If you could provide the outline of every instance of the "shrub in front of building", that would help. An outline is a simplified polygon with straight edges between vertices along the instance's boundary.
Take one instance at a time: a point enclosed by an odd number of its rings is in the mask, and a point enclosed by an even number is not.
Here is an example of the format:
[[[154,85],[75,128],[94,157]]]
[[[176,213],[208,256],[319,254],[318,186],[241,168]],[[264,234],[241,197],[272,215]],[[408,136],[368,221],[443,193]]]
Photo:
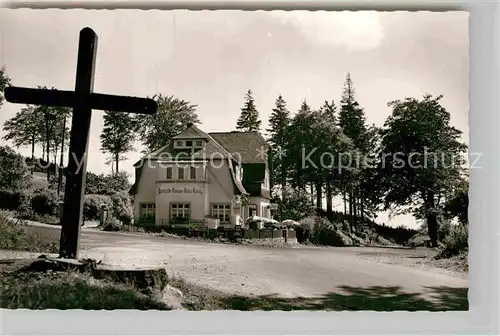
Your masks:
[[[112,203],[111,201],[111,197],[106,195],[84,195],[83,215],[85,220],[99,220],[100,216],[101,208],[104,205],[110,207]]]
[[[337,227],[325,218],[321,218],[315,223],[310,239],[312,243],[320,245],[331,246],[349,246],[353,244],[353,240],[349,236],[343,232]]]
[[[111,217],[107,219],[103,226],[102,230],[105,231],[121,231],[123,228],[123,224],[118,219]]]
[[[111,195],[111,200],[112,206],[111,211],[111,215],[126,225],[131,225],[133,218],[133,210],[131,202],[130,197],[127,192],[119,192]]]

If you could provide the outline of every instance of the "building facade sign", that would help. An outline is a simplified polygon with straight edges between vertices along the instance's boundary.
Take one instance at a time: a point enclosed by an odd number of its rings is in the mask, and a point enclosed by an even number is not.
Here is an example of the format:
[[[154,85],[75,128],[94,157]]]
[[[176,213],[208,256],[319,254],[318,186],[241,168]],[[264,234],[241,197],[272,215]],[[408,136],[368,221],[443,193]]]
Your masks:
[[[177,188],[175,187],[170,187],[166,188],[159,188],[159,193],[176,194],[203,194],[203,190],[198,188],[192,187]]]

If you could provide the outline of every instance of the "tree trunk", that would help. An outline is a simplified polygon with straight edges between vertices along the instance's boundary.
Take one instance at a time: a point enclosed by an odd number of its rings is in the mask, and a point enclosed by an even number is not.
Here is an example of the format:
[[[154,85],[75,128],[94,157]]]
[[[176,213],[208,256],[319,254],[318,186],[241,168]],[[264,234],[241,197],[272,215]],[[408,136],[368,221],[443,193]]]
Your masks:
[[[332,181],[328,180],[326,186],[327,190],[326,191],[326,202],[327,212],[330,213],[332,212],[332,187],[331,182]]]
[[[362,199],[361,192],[358,188],[356,191],[357,201],[357,217],[362,219],[363,217],[361,209],[362,205]]]
[[[115,159],[115,166],[116,170],[115,173],[118,173],[119,172],[118,168],[119,170],[119,154],[116,154]]]
[[[31,161],[32,159],[31,166],[31,174],[35,173],[34,172],[34,167],[33,169],[35,162],[34,164],[35,156],[35,133],[33,133],[31,139]]]
[[[57,161],[58,147],[56,143],[54,150],[54,154],[53,154],[54,156],[53,157],[55,167],[57,164]]]
[[[347,214],[347,195],[345,190],[343,191],[343,195],[344,211],[344,216],[348,215]]]
[[[317,181],[319,182],[316,182],[316,207],[318,214],[322,209],[322,185],[321,181]]]
[[[353,226],[353,203],[352,194],[352,190],[350,190],[348,194],[349,210],[349,215],[348,215],[350,227],[350,232],[352,232]]]
[[[47,130],[46,137],[47,135],[46,148],[46,155],[47,161],[46,159],[47,173],[46,171],[47,177],[47,181],[51,180],[50,179],[50,144],[48,131]]]
[[[63,179],[62,174],[63,176],[63,167],[64,153],[64,149],[66,125],[66,118],[65,116],[63,123],[63,129],[61,145],[60,156],[59,172],[58,179],[58,190],[57,188],[58,195],[60,194],[62,187],[62,183]]]
[[[357,224],[357,214],[358,216],[357,208],[358,210],[357,203],[357,193],[355,187],[351,192],[352,210],[352,216],[353,226],[356,226]]]
[[[303,184],[301,180],[301,172],[300,163],[297,163],[296,166],[295,180],[295,184],[297,185],[299,190],[302,192],[303,190]]]
[[[46,106],[44,111],[45,113],[45,137],[46,144],[45,142],[46,148],[46,158],[47,173],[46,171],[47,177],[47,181],[50,181],[50,133],[48,111]]]
[[[309,188],[311,195],[311,203],[314,207],[314,185],[311,181],[311,184],[309,184]]]
[[[281,178],[282,190],[285,190],[286,186],[286,176],[285,167],[282,161],[280,164],[281,176]]]
[[[31,138],[31,156],[32,160],[34,160],[35,152],[35,134],[33,134]]]
[[[361,218],[364,222],[365,215],[364,208],[364,200],[362,196],[360,199],[360,212]]]
[[[431,247],[438,247],[438,229],[437,216],[434,208],[435,204],[434,199],[434,192],[427,192],[426,196],[425,205],[426,215],[426,219],[428,227],[428,233],[431,243]]]

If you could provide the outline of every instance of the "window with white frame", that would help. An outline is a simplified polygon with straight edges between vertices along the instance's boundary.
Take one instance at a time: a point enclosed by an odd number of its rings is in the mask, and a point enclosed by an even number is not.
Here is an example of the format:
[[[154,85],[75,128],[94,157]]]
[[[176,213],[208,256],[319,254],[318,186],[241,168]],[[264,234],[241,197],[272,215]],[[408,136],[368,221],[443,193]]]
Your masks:
[[[198,147],[203,147],[203,143],[202,140],[196,140],[195,142],[195,146]]]
[[[229,223],[230,221],[230,216],[231,208],[230,204],[213,204],[212,207],[212,217],[218,219],[219,219],[220,223]]]
[[[176,147],[179,148],[184,147],[184,142],[182,141],[176,141]]]
[[[181,166],[179,167],[178,168],[178,179],[180,180],[184,180],[184,173],[185,167]]]
[[[146,217],[154,216],[155,214],[155,203],[141,203],[140,206],[140,216],[148,216]]]
[[[167,167],[166,170],[166,179],[169,180],[173,179],[173,171],[172,167]]]
[[[176,220],[189,219],[190,217],[190,204],[188,203],[172,203],[171,206],[170,212],[170,216],[172,220]]]

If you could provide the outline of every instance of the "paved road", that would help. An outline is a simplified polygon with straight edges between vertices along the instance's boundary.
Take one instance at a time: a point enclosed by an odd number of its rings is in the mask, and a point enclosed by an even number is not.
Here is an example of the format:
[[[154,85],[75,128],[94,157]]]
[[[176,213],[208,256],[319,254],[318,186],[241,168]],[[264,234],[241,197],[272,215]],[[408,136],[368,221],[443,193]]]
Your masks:
[[[308,247],[286,248],[269,248],[209,243],[170,238],[131,235],[133,234],[100,232],[90,229],[83,229],[81,243],[81,258],[94,258],[118,267],[129,267],[164,266],[170,274],[179,276],[193,283],[236,294],[278,294],[289,297],[322,295],[328,292],[338,291],[340,287],[345,285],[365,288],[373,286],[399,286],[404,292],[431,293],[426,287],[444,287],[468,288],[467,279],[429,270],[381,263],[360,257],[360,253],[375,253],[381,250],[368,248],[326,248]],[[59,236],[59,228],[31,227],[35,230],[45,235]],[[389,249],[386,253],[409,253]]]

